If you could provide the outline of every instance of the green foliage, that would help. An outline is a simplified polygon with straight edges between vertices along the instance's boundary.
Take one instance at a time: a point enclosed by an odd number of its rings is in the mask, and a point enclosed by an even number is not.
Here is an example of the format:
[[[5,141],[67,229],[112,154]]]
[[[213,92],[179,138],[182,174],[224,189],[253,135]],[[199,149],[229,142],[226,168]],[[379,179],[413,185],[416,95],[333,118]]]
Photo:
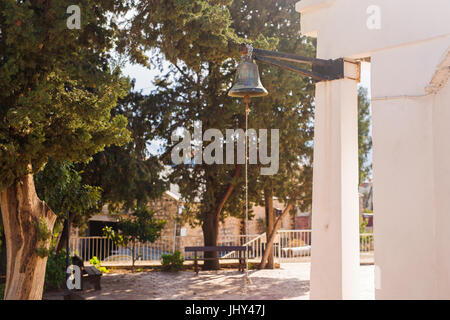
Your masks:
[[[102,197],[102,203],[107,203],[110,211],[125,210],[132,209],[138,206],[144,206],[151,200],[159,198],[168,187],[166,181],[162,179],[160,173],[163,167],[156,157],[151,156],[147,147],[148,141],[154,139],[154,127],[149,119],[153,106],[152,97],[147,97],[135,92],[130,92],[125,98],[120,100],[118,106],[113,110],[113,114],[125,116],[128,121],[128,128],[132,136],[132,141],[121,147],[113,146],[94,156],[92,161],[86,165],[78,165],[79,169],[83,171],[83,180],[92,185],[101,186],[103,190]]]
[[[183,268],[183,260],[184,262],[182,255],[179,251],[177,251],[172,254],[164,254],[161,256],[162,260],[162,270],[170,272],[177,272],[182,270]]]
[[[42,171],[35,175],[35,180],[36,190],[40,199],[44,200],[60,218],[65,218],[68,211],[73,215],[80,215],[89,211],[97,210],[99,207],[99,202],[101,198],[101,188],[83,184],[80,172],[76,171],[73,163],[66,161],[56,161],[50,158],[46,165]]]
[[[159,48],[170,62],[175,63],[182,61],[190,68],[196,71],[200,71],[204,62],[209,61],[215,64],[219,65],[233,54],[238,54],[238,44],[243,41],[232,28],[233,19],[230,10],[233,0],[199,0],[193,1],[177,0],[153,1],[151,6],[142,1],[137,2],[135,8],[137,13],[133,19],[123,43],[122,51],[129,51],[134,61],[147,64],[148,60],[143,53],[144,49]]]
[[[63,287],[66,277],[66,252],[67,251],[63,250],[57,253],[55,251],[51,251],[48,257],[45,278],[45,290],[50,289],[59,289]]]
[[[366,229],[368,224],[368,219],[364,219],[360,214],[359,223],[359,228],[360,234],[368,233]]]
[[[249,263],[248,264],[248,269],[251,270],[259,270],[259,264]]]
[[[113,243],[117,246],[127,246],[128,244],[128,238],[123,236],[114,230],[113,229],[112,227],[107,227],[107,226],[102,229],[104,236],[113,241]]]
[[[358,136],[359,150],[359,180],[360,184],[366,182],[370,177],[372,170],[372,164],[368,164],[370,152],[372,148],[371,127],[371,117],[370,102],[368,96],[368,91],[366,88],[360,87],[358,91],[359,117],[359,132]]]
[[[105,267],[101,265],[101,261],[97,258],[99,257],[94,256],[94,257],[90,259],[90,264],[92,265],[100,271],[100,272],[105,273],[109,273],[109,270]]]
[[[159,221],[154,218],[154,212],[142,207],[136,209],[127,219],[121,218],[117,224],[118,234],[110,228],[104,228],[105,235],[118,245],[127,246],[129,243],[137,241],[142,242],[154,242],[158,239],[166,221]]]
[[[256,202],[264,206],[264,190],[285,203],[290,202],[299,207],[304,211],[310,210],[312,199],[312,172],[314,128],[314,108],[315,86],[311,79],[277,67],[259,64],[262,82],[270,94],[262,99],[254,99],[252,112],[250,116],[250,127],[255,128],[280,129],[279,172],[273,176],[255,176]],[[295,1],[286,0],[282,1],[245,1],[241,0],[232,3],[238,13],[240,5],[247,7],[235,20],[235,24],[243,28],[242,32],[251,37],[256,37],[260,32],[267,36],[275,37],[278,41],[277,50],[302,56],[315,57],[315,43],[310,39],[302,36],[297,32],[300,28],[298,14],[295,10]],[[251,17],[250,23],[244,20],[247,14]],[[262,16],[260,12],[267,13]]]
[[[117,14],[124,8],[119,0],[83,1],[83,18],[80,30],[71,30],[66,27],[67,7],[74,3],[70,0],[48,1],[25,1],[5,0],[0,2],[0,31],[0,100],[2,104],[0,111],[0,190],[11,185],[15,180],[29,172],[39,172],[50,156],[56,160],[81,161],[88,161],[92,155],[113,144],[123,144],[129,140],[129,133],[126,128],[127,122],[124,116],[111,116],[111,109],[117,104],[117,100],[125,95],[129,87],[129,81],[121,76],[120,69],[111,67],[109,51],[113,48],[117,34],[115,25],[109,21],[108,15],[112,10]]]
[[[3,300],[4,298],[4,292],[6,284],[7,283],[0,283],[0,300]]]
[[[52,232],[49,230],[45,220],[43,217],[39,217],[39,222],[35,222],[35,228],[37,233],[37,237],[39,242],[39,246],[40,247],[36,248],[36,253],[39,257],[44,258],[50,255],[50,250],[45,246],[47,246],[47,242],[52,236]]]
[[[314,46],[311,41],[298,35],[299,25],[298,15],[295,11],[295,1],[198,1],[190,2],[173,0],[151,7],[138,6],[138,14],[132,23],[139,34],[131,34],[131,39],[146,46],[159,48],[165,58],[171,62],[169,73],[160,77],[156,82],[157,90],[152,94],[153,110],[151,118],[158,138],[167,142],[169,146],[162,157],[165,164],[171,165],[171,136],[180,126],[193,131],[194,121],[201,121],[203,133],[212,127],[223,132],[227,129],[241,129],[245,127],[245,112],[242,102],[227,96],[234,80],[237,63],[229,57],[239,58],[235,45],[243,42],[252,43],[257,47],[267,49],[276,49],[308,56],[315,56]],[[278,68],[260,65],[263,83],[270,92],[270,97],[254,100],[251,105],[250,128],[259,129],[280,129],[280,170],[277,176],[266,179],[260,176],[260,165],[250,165],[249,170],[249,196],[251,202],[261,202],[263,186],[268,183],[278,187],[273,194],[281,199],[291,199],[303,207],[310,207],[312,183],[312,156],[314,84],[308,79]],[[179,185],[181,196],[186,200],[184,219],[194,225],[203,225],[204,229],[210,230],[215,227],[204,222],[218,215],[222,220],[229,216],[244,217],[244,169],[242,165],[210,165],[198,164],[192,165],[180,165],[173,167],[169,182]],[[233,190],[228,198],[228,190]]]
[[[39,222],[37,222],[35,223],[35,227],[37,231],[38,240],[45,242],[45,241],[49,240],[52,235],[52,234],[49,230],[44,218],[42,217],[40,217]]]
[[[70,213],[71,227],[83,227],[92,215],[99,210],[101,202],[101,188],[88,185],[83,183],[80,172],[76,170],[73,163],[66,161],[56,161],[50,158],[43,170],[34,176],[36,190],[39,198],[46,202],[57,216],[57,223],[54,228],[58,228],[63,223],[66,229],[65,221],[67,217],[67,213]]]
[[[132,260],[133,272],[136,258],[135,249],[136,242],[146,243],[147,242],[154,242],[159,238],[166,221],[154,219],[154,213],[143,207],[138,207],[127,219],[121,218],[117,224],[118,233],[108,226],[102,229],[105,236],[113,241],[115,245],[126,247],[131,243],[132,255]]]

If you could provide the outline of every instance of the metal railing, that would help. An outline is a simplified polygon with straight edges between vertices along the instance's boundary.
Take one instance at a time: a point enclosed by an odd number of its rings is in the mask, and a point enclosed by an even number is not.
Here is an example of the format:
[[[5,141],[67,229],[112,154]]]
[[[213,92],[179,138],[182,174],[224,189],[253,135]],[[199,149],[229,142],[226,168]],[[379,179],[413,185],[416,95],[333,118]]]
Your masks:
[[[364,253],[373,252],[374,250],[374,243],[373,234],[369,233],[364,233],[366,234],[360,234],[360,252]]]
[[[266,233],[264,233],[260,235],[255,237],[249,241],[239,245],[247,247],[247,255],[249,259],[261,259],[264,251],[263,250],[263,244],[265,243],[266,239]],[[233,258],[238,259],[239,255],[239,253],[235,251],[233,251],[223,256],[222,258]]]
[[[106,265],[111,264],[118,264],[131,263],[132,257],[132,252],[131,245],[124,247],[117,246],[110,240],[105,237],[78,237],[70,240],[70,249],[72,254],[77,254],[87,262],[95,256]],[[277,234],[274,244],[273,256],[281,263],[289,262],[308,261],[311,255],[312,244],[311,239],[311,230],[279,230]],[[138,262],[153,263],[160,262],[162,254],[169,254],[175,251],[180,251],[184,258],[193,258],[193,253],[188,253],[184,252],[184,248],[188,246],[203,246],[204,242],[202,236],[178,236],[176,237],[162,237],[153,243],[136,243],[135,252],[135,257]],[[252,260],[261,260],[266,246],[266,233],[258,235],[219,235],[218,246],[244,246],[248,247],[248,257]],[[373,234],[360,234],[360,248],[361,254],[368,255],[373,255],[374,246],[373,241]],[[238,258],[238,254],[235,251],[222,254],[221,258]]]
[[[277,245],[279,261],[282,262],[290,262],[303,261],[311,256],[311,230],[279,230],[278,233],[278,242],[274,244]]]
[[[105,237],[82,237],[71,239],[70,244],[70,252],[79,256],[88,263],[91,258],[96,257],[101,261],[105,263],[115,263],[132,262],[132,245],[130,244],[125,247],[115,245],[113,241]],[[139,242],[135,244],[135,257],[137,261],[160,261],[163,254],[173,253],[173,238],[163,237],[152,243],[141,243]]]
[[[188,246],[204,246],[204,240],[202,236],[187,236],[183,237],[179,236],[176,239],[176,250],[180,251],[185,258],[190,259],[194,258],[194,252],[185,252],[184,248]],[[218,239],[218,246],[242,246],[256,238],[261,235],[220,235]],[[227,257],[230,253],[223,252],[221,257],[225,258],[226,255]],[[198,252],[197,255],[199,257],[203,257],[203,252]]]

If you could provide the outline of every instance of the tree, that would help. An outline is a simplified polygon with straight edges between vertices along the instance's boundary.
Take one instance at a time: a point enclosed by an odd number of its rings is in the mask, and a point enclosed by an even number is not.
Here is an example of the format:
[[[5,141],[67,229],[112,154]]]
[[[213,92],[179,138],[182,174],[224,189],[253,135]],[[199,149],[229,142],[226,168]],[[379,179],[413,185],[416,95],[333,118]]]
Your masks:
[[[0,215],[0,276],[2,276],[6,275],[6,252],[5,237],[4,233],[2,220],[1,217],[1,213]],[[0,298],[1,300],[1,296]]]
[[[5,0],[0,2],[0,164],[0,201],[8,254],[5,299],[41,299],[47,257],[38,253],[49,246],[48,234],[52,232],[56,216],[46,203],[40,200],[36,193],[33,176],[41,170],[50,157],[57,161],[88,161],[92,155],[113,144],[122,144],[128,141],[129,134],[126,128],[126,119],[122,116],[112,117],[110,111],[117,104],[117,99],[125,94],[128,88],[128,80],[121,77],[120,70],[109,66],[110,57],[108,53],[113,47],[117,27],[108,20],[108,12],[125,10],[122,1],[84,1],[82,22],[80,30],[69,30],[66,25],[67,9],[74,2],[67,0],[54,1],[46,0],[31,0],[27,1]]]
[[[101,188],[83,184],[80,172],[76,171],[73,163],[66,161],[57,162],[50,158],[44,169],[35,175],[35,184],[38,197],[47,203],[47,204],[57,216],[57,223],[62,225],[62,230],[58,237],[56,249],[56,254],[66,247],[67,240],[67,235],[72,226],[80,227],[84,226],[89,219],[99,208],[101,196]],[[67,214],[69,214],[69,229],[68,231],[66,222],[67,218]]]
[[[161,99],[155,118],[155,126],[159,136],[170,143],[172,134],[180,127],[192,131],[198,121],[202,123],[201,134],[210,129],[243,129],[245,125],[245,114],[243,103],[227,96],[235,75],[236,63],[230,58],[239,58],[238,49],[243,42],[253,43],[258,48],[275,49],[281,38],[285,38],[282,48],[299,53],[309,50],[310,44],[302,49],[302,42],[297,35],[296,24],[288,28],[289,22],[284,19],[295,16],[294,1],[193,1],[174,1],[158,2],[150,7],[143,3],[137,7],[137,13],[129,30],[129,43],[130,51],[137,54],[136,62],[140,60],[138,44],[145,48],[158,48],[166,59],[172,63],[170,75],[162,75],[157,84],[158,89],[156,93]],[[244,168],[243,164],[206,164],[197,162],[187,165],[174,166],[170,179],[180,187],[180,192],[188,203],[187,210],[203,228],[204,245],[217,245],[219,222],[230,215],[243,218],[245,210]],[[281,92],[271,102],[277,101],[276,105],[268,105],[275,110],[286,105],[299,113],[298,95],[288,97],[293,88],[310,99],[309,89],[305,91],[303,80],[292,76],[285,76],[285,81],[277,84],[279,71],[274,68],[264,68],[263,74],[265,78],[271,72],[277,73],[268,80],[271,93]],[[256,186],[261,187],[259,173],[260,166],[252,165],[249,169],[249,194],[251,202],[255,202],[262,197]],[[250,128],[273,128],[270,121],[265,122],[261,120],[265,115],[271,118],[272,113],[259,113],[258,121],[254,121],[260,102],[252,104]],[[219,267],[217,260],[208,260],[205,264],[205,269],[215,269]],[[174,145],[170,145],[162,159],[171,164],[170,154]],[[278,121],[289,119],[294,112],[283,118],[278,114]],[[217,253],[206,253],[207,258],[217,258]],[[303,115],[302,124],[306,128],[305,120],[309,111]],[[205,145],[195,151],[205,152]],[[299,119],[298,114],[291,123]],[[266,22],[275,21],[273,25]],[[292,39],[294,44],[288,45]]]
[[[117,233],[110,227],[105,227],[103,230],[104,234],[118,246],[127,247],[131,243],[132,272],[134,272],[136,258],[141,255],[141,251],[136,255],[136,246],[137,242],[145,243],[146,242],[154,242],[159,238],[161,230],[162,230],[166,222],[164,221],[156,221],[154,218],[154,213],[143,207],[135,209],[131,216],[125,219],[121,218],[117,224],[118,233]]]
[[[274,268],[271,234],[276,234],[281,224],[281,220],[276,220],[273,203],[273,197],[277,198],[284,203],[287,209],[283,213],[288,214],[293,208],[298,206],[304,210],[310,208],[312,197],[312,170],[314,123],[314,106],[315,86],[311,79],[280,68],[259,64],[263,84],[269,92],[268,96],[262,99],[255,99],[250,120],[251,126],[256,128],[279,129],[279,168],[276,175],[262,176],[256,176],[259,204],[265,206],[267,241],[265,253],[260,265],[261,268]],[[234,11],[238,14],[234,17],[232,26],[238,33],[242,37],[254,38],[261,34],[277,39],[277,50],[304,56],[315,57],[315,44],[311,39],[301,36],[298,32],[300,25],[295,6],[296,1],[289,0],[281,1],[252,1],[242,0],[233,2]]]
[[[359,121],[358,137],[359,149],[359,184],[363,183],[370,177],[372,170],[372,164],[368,164],[370,152],[372,148],[371,127],[371,118],[370,101],[368,97],[368,89],[361,87],[358,89]]]
[[[229,8],[232,1],[175,1],[158,1],[150,6],[143,2],[138,3],[136,8],[137,14],[132,21],[132,25],[129,31],[129,51],[138,55],[135,61],[139,61],[139,48],[158,48],[171,64],[171,75],[163,75],[157,83],[158,91],[155,95],[160,101],[156,106],[160,109],[155,111],[155,125],[158,136],[169,143],[172,133],[179,127],[192,129],[196,120],[203,123],[202,133],[211,128],[243,128],[244,113],[242,106],[226,95],[234,76],[235,64],[229,57],[239,57],[238,48],[244,40],[238,38],[230,26],[232,22]],[[205,245],[216,245],[220,220],[224,218],[223,213],[231,197],[236,197],[235,188],[242,188],[242,165],[202,165],[198,163],[191,167],[179,165],[173,168],[170,181],[179,185],[181,194],[192,206],[188,206],[202,226]],[[241,202],[238,206],[231,208],[229,214],[243,214],[242,197],[238,197],[234,203]],[[208,260],[205,264],[206,269],[218,269],[218,261]],[[173,146],[169,146],[163,159],[167,164],[171,164],[170,155]],[[207,253],[206,257],[217,257],[217,253]],[[267,45],[263,38],[261,46]],[[176,83],[171,83],[171,79],[175,79]],[[201,198],[201,204],[195,204]]]
[[[102,206],[107,204],[110,211],[127,210],[147,205],[149,201],[159,198],[167,190],[168,184],[161,174],[163,166],[157,157],[152,155],[148,149],[148,142],[154,139],[154,128],[151,119],[152,113],[155,106],[155,97],[151,95],[147,96],[139,92],[130,91],[125,98],[119,100],[118,105],[113,109],[112,114],[126,117],[128,122],[128,129],[131,134],[130,142],[122,146],[112,146],[95,155],[92,161],[86,164],[78,164],[76,168],[82,172],[83,181],[90,185],[100,186],[102,190],[102,197],[101,202]]]

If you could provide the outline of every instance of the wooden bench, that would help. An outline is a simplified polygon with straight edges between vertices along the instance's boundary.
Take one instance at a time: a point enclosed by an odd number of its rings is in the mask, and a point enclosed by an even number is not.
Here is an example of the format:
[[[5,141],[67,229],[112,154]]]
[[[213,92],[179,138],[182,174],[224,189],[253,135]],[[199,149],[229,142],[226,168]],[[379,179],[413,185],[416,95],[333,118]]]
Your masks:
[[[198,252],[218,252],[219,254],[222,252],[227,252],[238,251],[238,256],[239,266],[238,264],[239,271],[244,272],[246,267],[246,260],[247,262],[246,252],[247,250],[245,246],[211,246],[207,247],[185,247],[185,252],[194,252],[194,259],[185,259],[188,260],[194,260],[195,273],[199,274],[198,260],[204,260],[202,261],[211,260],[218,260],[223,259],[219,256],[218,258],[199,258],[197,255]],[[222,258],[230,260],[236,258]]]
[[[84,260],[80,257],[76,256],[72,256],[72,261],[73,265],[77,265],[80,269],[82,274],[81,283],[81,290],[84,290],[85,286],[85,283],[89,283],[93,284],[95,290],[101,290],[101,280],[102,274],[98,269],[93,266],[84,266]]]

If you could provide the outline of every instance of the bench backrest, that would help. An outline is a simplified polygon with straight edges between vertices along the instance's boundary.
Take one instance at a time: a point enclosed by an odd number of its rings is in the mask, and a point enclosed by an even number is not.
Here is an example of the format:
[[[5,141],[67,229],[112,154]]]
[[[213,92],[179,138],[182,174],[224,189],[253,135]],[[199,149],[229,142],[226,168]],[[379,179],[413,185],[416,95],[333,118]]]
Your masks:
[[[245,251],[247,247],[243,246],[210,246],[206,247],[185,247],[185,252],[215,252],[234,251]]]

